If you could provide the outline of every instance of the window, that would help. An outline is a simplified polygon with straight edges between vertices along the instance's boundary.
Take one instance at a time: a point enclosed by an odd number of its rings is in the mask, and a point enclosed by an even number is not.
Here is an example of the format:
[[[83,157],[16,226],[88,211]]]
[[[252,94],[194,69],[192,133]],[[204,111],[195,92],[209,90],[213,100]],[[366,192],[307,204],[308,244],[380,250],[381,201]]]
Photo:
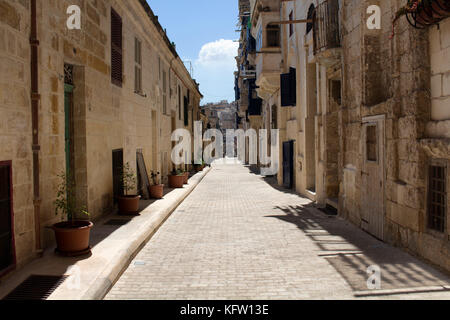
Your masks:
[[[277,25],[268,25],[267,28],[267,47],[279,47],[280,45],[280,27]]]
[[[184,99],[184,125],[187,126],[189,125],[189,119],[188,108],[188,104],[189,102],[188,97],[185,96]]]
[[[376,162],[378,158],[377,145],[377,125],[368,125],[366,128],[366,157],[367,161],[372,161]]]
[[[297,98],[296,97],[297,93],[296,74],[296,69],[294,68],[290,68],[290,72],[285,74],[281,74],[281,106],[284,107],[295,106]]]
[[[159,72],[158,77],[160,81],[161,79],[161,59],[159,55],[158,57],[158,68]]]
[[[446,165],[433,164],[429,166],[429,175],[428,198],[428,228],[440,232],[444,232],[446,224],[446,212],[447,194],[446,181],[447,177],[446,170]]]
[[[172,95],[172,71],[170,67],[169,69],[169,96],[171,99]]]
[[[294,26],[293,24],[289,24],[289,36],[291,37],[294,33]],[[293,15],[293,11],[291,11],[289,15],[289,21],[293,21],[294,20]]]
[[[341,81],[339,80],[331,80],[330,82],[331,92],[331,96],[334,101],[339,105],[341,105]]]
[[[308,10],[307,20],[314,20],[315,12],[315,8],[314,4],[311,4]],[[313,28],[313,23],[307,23],[306,28],[306,34],[308,34]]]
[[[120,16],[111,8],[111,79],[112,83],[118,86],[122,87],[123,65],[122,39],[122,20]]]
[[[263,39],[262,39],[263,37],[262,28],[260,28],[257,34],[256,43],[256,51],[261,51],[261,50],[263,46]]]
[[[163,81],[162,85],[163,97],[163,114],[167,114],[167,76],[166,71],[163,71],[163,77],[162,81]]]
[[[274,105],[272,107],[272,124],[271,128],[273,129],[277,129],[277,107],[278,106]]]
[[[182,103],[181,98],[181,89],[179,84],[178,86],[178,106],[179,120],[182,120],[182,112],[181,107]]]
[[[135,42],[135,92],[138,93],[142,93],[142,56],[141,43],[136,37]]]

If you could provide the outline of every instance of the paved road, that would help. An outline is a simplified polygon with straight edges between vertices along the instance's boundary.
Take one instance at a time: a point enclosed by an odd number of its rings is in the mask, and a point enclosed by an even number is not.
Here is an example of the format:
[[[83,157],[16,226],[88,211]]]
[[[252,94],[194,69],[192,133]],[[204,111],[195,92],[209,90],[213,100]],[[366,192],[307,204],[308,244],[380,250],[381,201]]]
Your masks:
[[[239,164],[215,164],[210,172],[188,198],[177,209],[136,257],[109,293],[105,299],[317,299],[386,298],[390,299],[429,298],[450,299],[450,292],[445,290],[445,286],[450,284],[449,278],[438,271],[407,254],[375,239],[343,220],[328,216],[312,207],[310,201],[282,189],[276,188],[271,180],[251,173],[248,168]],[[381,270],[381,291],[367,289],[367,267],[377,264]]]

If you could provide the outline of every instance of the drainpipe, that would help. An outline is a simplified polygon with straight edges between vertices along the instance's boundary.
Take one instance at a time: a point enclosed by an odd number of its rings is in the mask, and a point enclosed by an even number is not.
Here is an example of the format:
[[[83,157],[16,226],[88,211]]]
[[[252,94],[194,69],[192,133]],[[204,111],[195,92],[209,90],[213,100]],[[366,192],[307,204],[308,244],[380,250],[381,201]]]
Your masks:
[[[32,123],[32,141],[33,163],[33,190],[34,196],[33,200],[34,206],[35,234],[35,249],[37,254],[42,254],[41,241],[40,212],[40,206],[41,202],[40,195],[39,157],[40,146],[39,143],[39,134],[38,111],[40,99],[38,77],[38,50],[39,42],[37,38],[37,19],[36,0],[31,0],[31,28],[30,33],[31,61],[31,101]]]

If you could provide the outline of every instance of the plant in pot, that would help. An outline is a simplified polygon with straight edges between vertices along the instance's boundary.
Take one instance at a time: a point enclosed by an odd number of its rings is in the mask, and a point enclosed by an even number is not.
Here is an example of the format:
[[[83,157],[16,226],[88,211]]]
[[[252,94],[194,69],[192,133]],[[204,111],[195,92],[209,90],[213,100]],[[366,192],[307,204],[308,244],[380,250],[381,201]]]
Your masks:
[[[124,195],[118,197],[118,201],[119,211],[120,214],[129,215],[137,214],[139,210],[139,201],[141,197],[138,195],[133,194],[129,194],[136,186],[136,176],[129,163],[127,163],[122,167],[121,174],[121,182],[124,193]]]
[[[89,253],[90,249],[89,243],[90,237],[90,231],[93,226],[92,222],[88,220],[77,220],[77,214],[82,214],[89,218],[89,213],[83,208],[77,206],[75,186],[74,180],[70,174],[63,173],[58,176],[61,180],[57,190],[57,196],[54,202],[56,215],[61,214],[66,220],[62,222],[54,224],[51,229],[54,231],[57,245],[56,252],[66,256],[77,256]]]
[[[201,164],[198,164],[194,162],[193,163],[194,168],[196,172],[198,172],[202,171],[204,167],[203,166],[203,160],[202,162]]]
[[[151,173],[151,177],[153,184],[154,185],[149,186],[149,193],[151,198],[158,199],[162,199],[163,197],[164,184],[159,184],[157,179],[160,174],[160,172],[156,172],[152,171]]]
[[[183,188],[183,187],[186,177],[184,173],[185,172],[180,169],[173,169],[171,173],[168,178],[169,178],[169,186],[172,188]]]
[[[188,184],[189,175],[189,171],[186,171],[182,170],[182,171],[184,175],[184,184]]]

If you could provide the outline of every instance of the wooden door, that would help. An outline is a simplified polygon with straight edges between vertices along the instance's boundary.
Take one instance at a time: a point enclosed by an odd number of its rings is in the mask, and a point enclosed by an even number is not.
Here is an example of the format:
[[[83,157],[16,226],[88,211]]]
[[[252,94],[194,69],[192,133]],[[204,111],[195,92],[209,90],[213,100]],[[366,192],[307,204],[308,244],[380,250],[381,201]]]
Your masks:
[[[286,188],[291,189],[293,186],[293,169],[294,163],[293,159],[294,155],[294,141],[283,142],[283,186]]]
[[[119,196],[123,196],[124,193],[123,186],[121,179],[123,167],[123,151],[124,150],[120,149],[118,150],[114,150],[113,153],[113,187],[114,199],[114,203],[118,203],[117,202]]]
[[[362,175],[361,198],[362,228],[379,239],[383,240],[385,206],[385,202],[384,183],[385,185],[384,168],[385,124],[385,120],[384,116],[376,116],[363,119],[362,134],[363,165],[361,175]]]
[[[10,162],[0,162],[0,275],[14,265],[15,261],[14,252],[13,228],[12,205],[12,197],[11,164]]]

